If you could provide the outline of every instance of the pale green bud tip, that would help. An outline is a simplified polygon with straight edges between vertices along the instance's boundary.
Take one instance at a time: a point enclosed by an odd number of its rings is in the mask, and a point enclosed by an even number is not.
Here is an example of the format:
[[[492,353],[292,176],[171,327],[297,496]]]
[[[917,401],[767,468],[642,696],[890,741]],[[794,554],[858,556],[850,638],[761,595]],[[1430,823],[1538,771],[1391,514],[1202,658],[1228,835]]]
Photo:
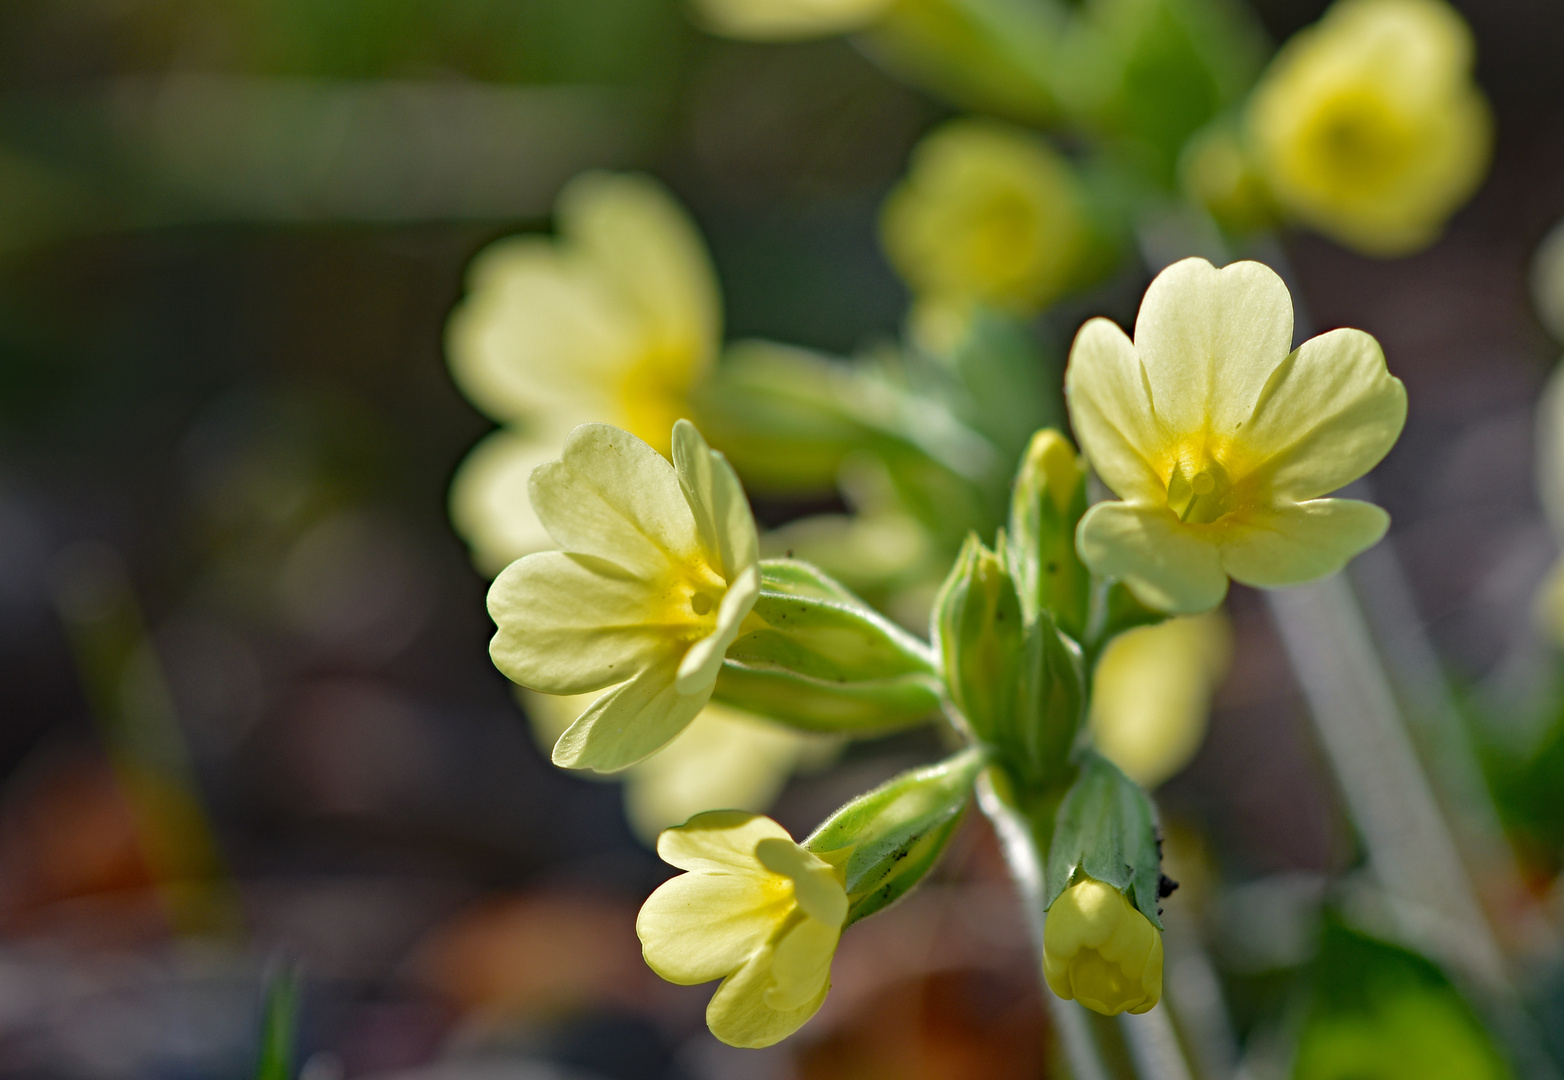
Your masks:
[[[1048,910],[1044,934],[1043,976],[1054,993],[1067,1000],[1072,999],[1103,1015],[1147,1012],[1159,1002],[1162,990],[1163,950],[1160,931],[1115,887],[1086,876],[1067,889]]]
[[[1076,489],[1085,477],[1084,465],[1071,442],[1056,429],[1046,428],[1034,433],[1024,459],[1020,475],[1023,481],[1046,489],[1061,515],[1067,511]]]

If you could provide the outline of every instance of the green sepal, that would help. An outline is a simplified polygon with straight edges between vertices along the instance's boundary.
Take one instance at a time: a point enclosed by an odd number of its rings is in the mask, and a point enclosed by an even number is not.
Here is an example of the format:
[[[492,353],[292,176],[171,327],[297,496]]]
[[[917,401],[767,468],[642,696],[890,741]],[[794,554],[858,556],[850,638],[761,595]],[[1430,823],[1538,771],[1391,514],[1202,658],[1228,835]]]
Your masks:
[[[1048,428],[1034,434],[1014,482],[1008,522],[1008,552],[1010,569],[1029,620],[1040,611],[1049,611],[1059,629],[1081,642],[1086,632],[1091,591],[1090,574],[1076,552],[1075,530],[1087,507],[1087,472],[1071,445],[1058,431]]]
[[[1088,749],[1080,758],[1078,775],[1055,813],[1045,872],[1045,911],[1078,877],[1089,876],[1123,891],[1154,926],[1162,928],[1158,904],[1162,884],[1160,847],[1154,807],[1145,792],[1105,758]]]
[[[924,878],[941,856],[961,819],[973,785],[986,760],[984,752],[974,746],[936,764],[904,772],[839,809],[802,842],[805,848],[843,870],[849,905],[846,926],[879,911],[898,900]]]
[[[922,674],[855,683],[836,683],[776,668],[747,666],[728,659],[719,671],[712,700],[800,729],[826,733],[879,734],[922,723],[939,713],[942,703],[939,680]]]
[[[1083,717],[1082,671],[1077,646],[1059,633],[1046,609],[1028,620],[1007,566],[1005,537],[1001,534],[1000,553],[992,553],[971,536],[936,601],[932,632],[951,701],[976,738],[995,747],[1007,766],[1031,786],[1048,786],[1064,772]]]

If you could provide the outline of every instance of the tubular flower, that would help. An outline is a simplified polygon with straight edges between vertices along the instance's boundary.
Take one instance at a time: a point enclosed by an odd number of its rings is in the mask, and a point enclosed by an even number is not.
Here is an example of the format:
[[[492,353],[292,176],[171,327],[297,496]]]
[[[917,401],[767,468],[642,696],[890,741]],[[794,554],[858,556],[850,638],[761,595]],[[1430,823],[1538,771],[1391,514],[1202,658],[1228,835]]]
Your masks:
[[[1436,239],[1447,217],[1473,193],[1486,171],[1491,145],[1491,123],[1486,104],[1471,76],[1473,42],[1461,16],[1440,0],[1339,0],[1320,23],[1299,33],[1280,51],[1252,96],[1247,116],[1251,145],[1276,199],[1287,212],[1346,244],[1378,256],[1405,254]]]
[[[1162,990],[1163,949],[1160,931],[1114,887],[1087,876],[1066,889],[1048,910],[1044,928],[1044,977],[1051,990],[1063,999],[1073,999],[1101,1014],[1146,1013],[1159,1002]]]
[[[1213,694],[1227,669],[1231,650],[1231,629],[1219,612],[1132,629],[1113,638],[1099,659],[1093,680],[1090,721],[1093,739],[1098,750],[1141,786],[1151,789],[1181,770],[1197,752],[1205,733]]]
[[[580,694],[611,687],[569,727],[554,746],[553,761],[560,766],[615,772],[648,756],[680,733],[708,702],[727,649],[760,592],[756,527],[738,479],[721,455],[712,452],[691,423],[681,420],[673,427],[673,466],[650,446],[622,430],[603,424],[581,425],[566,438],[562,458],[533,472],[530,497],[544,526],[564,550],[536,553],[512,563],[494,582],[488,596],[489,611],[498,628],[490,648],[495,664],[515,683],[548,694]]]
[[[502,239],[478,255],[469,273],[469,291],[448,322],[446,347],[452,373],[465,395],[503,427],[476,445],[452,481],[451,518],[484,568],[492,573],[516,557],[551,546],[548,535],[529,508],[524,492],[533,466],[556,456],[566,433],[582,422],[612,422],[667,454],[673,421],[688,413],[688,394],[711,367],[720,344],[720,304],[714,274],[698,233],[681,208],[661,186],[647,177],[588,172],[568,183],[557,200],[557,239],[527,236]]]
[[[1092,318],[1078,332],[1067,366],[1066,387],[1071,422],[1099,479],[1123,500],[1095,504],[1082,519],[1075,538],[1082,560],[1097,574],[1122,580],[1143,603],[1175,614],[1194,614],[1214,608],[1225,596],[1228,578],[1261,588],[1299,584],[1331,573],[1384,536],[1389,520],[1383,509],[1357,500],[1319,498],[1365,474],[1386,454],[1400,434],[1406,412],[1405,387],[1389,374],[1378,342],[1364,332],[1343,328],[1315,337],[1289,353],[1293,324],[1290,295],[1278,275],[1260,263],[1238,262],[1220,270],[1194,257],[1169,266],[1149,286],[1136,321],[1134,342],[1108,319]]]
[[[692,0],[699,21],[712,32],[733,38],[761,41],[792,41],[853,32],[868,27],[886,13],[899,0]]]
[[[840,871],[796,843],[781,826],[770,819],[736,811],[714,811],[698,815],[683,826],[665,831],[658,840],[658,855],[685,872],[662,885],[645,901],[636,923],[646,963],[665,980],[686,985],[723,979],[707,1007],[707,1023],[714,1036],[733,1046],[767,1047],[793,1033],[819,1009],[829,989],[831,963],[849,906]]]
[[[1069,164],[1042,140],[1020,128],[988,120],[956,120],[928,135],[915,150],[908,174],[891,193],[882,209],[881,237],[890,260],[918,297],[920,307],[958,311],[976,302],[1025,315],[1041,309],[1065,288],[1074,272],[1085,238],[1080,197]]]

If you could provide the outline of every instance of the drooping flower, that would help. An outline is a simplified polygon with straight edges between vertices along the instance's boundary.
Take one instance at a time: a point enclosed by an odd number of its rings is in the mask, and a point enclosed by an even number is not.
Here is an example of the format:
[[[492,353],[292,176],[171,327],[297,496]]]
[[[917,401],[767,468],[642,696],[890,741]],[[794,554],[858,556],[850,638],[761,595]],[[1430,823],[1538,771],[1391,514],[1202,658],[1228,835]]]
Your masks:
[[[830,966],[849,906],[840,871],[793,841],[784,828],[768,818],[735,811],[701,813],[681,827],[664,831],[657,844],[662,859],[687,872],[666,882],[647,899],[636,922],[647,964],[663,978],[686,986],[722,978],[707,1008],[707,1024],[716,1037],[733,1046],[767,1047],[793,1033],[819,1009],[830,987]]]
[[[1291,215],[1348,245],[1372,254],[1397,256],[1428,245],[1438,236],[1447,218],[1473,193],[1487,170],[1491,144],[1491,122],[1487,106],[1471,75],[1473,45],[1470,32],[1456,11],[1440,0],[1339,0],[1318,24],[1300,32],[1282,48],[1254,91],[1248,111],[1249,141],[1276,200]]]
[[[1163,950],[1160,932],[1117,888],[1086,876],[1067,888],[1048,910],[1044,927],[1044,977],[1051,990],[1063,999],[1074,1000],[1104,1015],[1147,1012],[1159,1002],[1162,990]]]
[[[1122,500],[1099,503],[1089,510],[1076,530],[1079,554],[1096,574],[1121,580],[1146,604],[1171,613],[1194,614],[1214,608],[1226,594],[1228,578],[1263,588],[1299,584],[1331,573],[1384,536],[1389,518],[1381,508],[1362,501],[1320,498],[1358,478],[1378,463],[1398,438],[1407,412],[1404,386],[1387,371],[1382,349],[1370,335],[1350,328],[1327,332],[1289,352],[1293,329],[1291,298],[1280,278],[1261,263],[1239,262],[1219,270],[1194,257],[1169,266],[1147,288],[1132,340],[1109,319],[1093,318],[1080,329],[1072,348],[1065,378],[1072,425],[1096,474]]]
[[[517,684],[549,694],[581,694],[613,686],[577,719],[554,746],[553,761],[562,766],[615,772],[647,757],[681,732],[709,700],[723,658],[759,593],[758,534],[741,485],[726,460],[709,449],[693,425],[681,419],[673,428],[673,465],[636,436],[605,424],[582,424],[566,439],[561,459],[538,468],[531,477],[531,499],[539,518],[563,550],[535,553],[516,561],[498,576],[488,594],[489,611],[498,627],[490,649],[496,665]]]
[[[828,36],[860,30],[872,24],[896,4],[899,0],[692,0],[698,20],[713,32],[734,38],[762,41],[786,41]]]
[[[453,376],[468,399],[504,426],[480,442],[460,467],[451,487],[451,516],[483,569],[492,573],[516,557],[552,546],[524,496],[532,467],[557,455],[565,435],[579,423],[602,422],[621,427],[666,453],[673,421],[689,413],[688,395],[713,365],[721,340],[720,300],[711,264],[696,228],[666,190],[646,176],[588,172],[564,187],[556,206],[557,238],[522,236],[498,241],[479,255],[469,271],[468,294],[452,314],[445,344]]]
[[[919,306],[914,317],[925,322],[958,317],[975,302],[1023,315],[1042,309],[1064,289],[1077,269],[1085,235],[1080,194],[1068,163],[1041,138],[1022,129],[995,121],[962,119],[945,124],[924,139],[915,150],[909,172],[889,196],[882,211],[881,235],[890,260],[915,293]]]
[[[1129,630],[1113,638],[1096,664],[1090,708],[1090,723],[1094,746],[1127,775],[1145,788],[1154,788],[1187,765],[1200,746],[1206,730],[1213,693],[1226,671],[1231,653],[1231,630],[1219,612]]]

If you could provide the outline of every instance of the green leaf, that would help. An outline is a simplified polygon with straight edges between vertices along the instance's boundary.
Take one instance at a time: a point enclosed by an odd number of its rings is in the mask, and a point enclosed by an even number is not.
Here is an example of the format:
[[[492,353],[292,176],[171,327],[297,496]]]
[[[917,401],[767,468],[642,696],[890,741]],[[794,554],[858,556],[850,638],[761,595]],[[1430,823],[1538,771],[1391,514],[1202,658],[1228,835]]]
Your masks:
[[[802,843],[807,849],[843,869],[849,901],[848,925],[894,903],[921,881],[937,862],[958,825],[976,777],[985,764],[984,752],[972,747],[938,764],[905,772],[843,806]]]
[[[1081,760],[1079,773],[1056,812],[1046,863],[1045,911],[1080,874],[1107,883],[1127,894],[1140,912],[1155,926],[1162,928],[1158,903],[1162,883],[1160,849],[1154,808],[1145,792],[1105,758],[1088,750]]]

